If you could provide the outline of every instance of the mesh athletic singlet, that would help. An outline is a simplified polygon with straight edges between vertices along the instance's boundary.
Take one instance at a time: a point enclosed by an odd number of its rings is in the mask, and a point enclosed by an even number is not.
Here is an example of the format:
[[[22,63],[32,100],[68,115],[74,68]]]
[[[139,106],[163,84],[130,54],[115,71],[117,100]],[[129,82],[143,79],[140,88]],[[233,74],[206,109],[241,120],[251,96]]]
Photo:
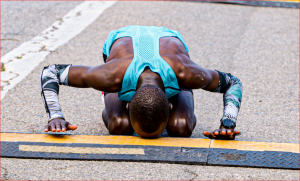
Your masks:
[[[136,91],[137,82],[139,77],[146,67],[149,67],[151,71],[159,74],[163,82],[165,89],[166,96],[169,98],[177,94],[181,91],[175,73],[166,61],[162,59],[159,53],[159,39],[163,37],[176,37],[181,40],[185,47],[188,53],[188,48],[179,32],[162,27],[148,26],[141,26],[136,25],[132,26],[129,26],[116,30],[110,32],[108,37],[104,45],[103,49],[103,53],[109,58],[110,49],[113,43],[118,39],[124,37],[131,37],[133,45],[134,57],[132,61],[127,69],[122,82],[122,88],[118,95],[119,100],[122,100],[130,102],[132,98]]]

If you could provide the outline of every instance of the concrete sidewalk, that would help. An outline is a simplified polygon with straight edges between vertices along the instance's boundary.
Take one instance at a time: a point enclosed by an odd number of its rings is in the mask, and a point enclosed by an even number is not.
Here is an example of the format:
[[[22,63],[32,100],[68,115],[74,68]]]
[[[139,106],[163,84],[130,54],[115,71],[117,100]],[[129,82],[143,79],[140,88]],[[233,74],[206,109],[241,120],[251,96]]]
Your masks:
[[[44,66],[55,63],[64,64],[71,63],[75,65],[89,65],[93,66],[102,64],[102,47],[109,31],[131,24],[163,26],[177,30],[182,34],[190,50],[190,56],[193,61],[203,67],[231,73],[241,79],[244,87],[243,94],[242,107],[238,118],[237,129],[243,133],[236,140],[250,141],[299,143],[299,9],[252,7],[186,2],[119,2],[104,12],[95,22],[79,35],[52,53],[27,77],[13,89],[9,91],[1,103],[1,132],[30,132],[37,133],[42,132],[47,120],[43,104],[40,97],[39,86],[39,74]],[[22,179],[83,179],[87,180],[96,179],[181,179],[215,180],[226,179],[239,180],[243,179],[299,180],[299,171],[264,169],[180,165],[151,163],[78,161],[7,159],[1,159],[1,178],[17,180]],[[104,107],[100,99],[100,92],[90,89],[79,89],[60,86],[60,102],[67,121],[78,125],[78,129],[72,134],[92,134],[109,135],[102,121],[101,114]],[[219,127],[219,120],[222,116],[222,95],[194,89],[195,109],[195,114],[197,118],[197,125],[192,137],[203,138],[202,131],[212,131]]]

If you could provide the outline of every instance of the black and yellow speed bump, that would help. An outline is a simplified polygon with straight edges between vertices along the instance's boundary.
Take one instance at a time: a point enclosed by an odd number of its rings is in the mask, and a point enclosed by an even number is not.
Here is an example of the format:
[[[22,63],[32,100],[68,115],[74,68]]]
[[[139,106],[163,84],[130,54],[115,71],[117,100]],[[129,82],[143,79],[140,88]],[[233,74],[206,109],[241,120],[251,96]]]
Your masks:
[[[289,8],[294,8],[298,9],[299,7],[299,0],[192,0],[190,1],[205,2],[215,3],[230,4],[242,5],[251,6],[270,7]]]
[[[111,161],[126,161],[149,162],[160,162],[189,164],[206,165],[237,166],[290,169],[299,169],[299,144],[289,143],[276,143],[256,142],[216,140],[192,138],[178,138],[162,137],[154,139],[145,139],[135,136],[107,136],[85,135],[51,134],[12,133],[0,133],[1,143],[1,157],[22,158],[57,159],[92,160]]]

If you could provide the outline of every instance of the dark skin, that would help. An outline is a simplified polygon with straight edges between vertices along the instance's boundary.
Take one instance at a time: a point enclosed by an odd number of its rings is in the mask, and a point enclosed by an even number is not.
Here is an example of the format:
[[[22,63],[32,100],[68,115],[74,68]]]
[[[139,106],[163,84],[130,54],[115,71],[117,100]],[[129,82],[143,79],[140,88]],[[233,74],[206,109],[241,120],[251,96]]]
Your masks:
[[[128,109],[130,109],[130,103],[118,99],[117,94],[121,89],[123,78],[127,69],[133,58],[133,52],[132,41],[130,37],[124,37],[115,41],[111,48],[111,52],[106,64],[94,67],[88,66],[71,66],[69,70],[68,80],[69,86],[81,88],[93,88],[100,91],[111,92],[105,96],[105,109],[103,110],[102,117],[105,125],[111,134],[120,135],[133,135],[133,129],[131,124],[128,113]],[[179,86],[183,89],[203,89],[207,91],[213,91],[217,88],[219,81],[219,75],[216,71],[203,68],[193,62],[190,58],[182,42],[178,39],[174,37],[164,37],[160,39],[160,55],[170,66],[173,70],[177,78]],[[169,99],[170,107],[169,119],[166,128],[170,136],[190,137],[196,123],[196,118],[194,114],[194,105],[192,92],[187,91],[183,91]],[[146,68],[138,79],[137,89],[145,85],[156,85],[164,91],[164,85],[159,75]],[[45,132],[51,131],[56,132],[78,129],[76,125],[72,125],[63,119],[57,118],[50,121],[45,128]],[[204,131],[203,134],[212,139],[229,139],[233,140],[241,132],[221,127],[213,132]]]

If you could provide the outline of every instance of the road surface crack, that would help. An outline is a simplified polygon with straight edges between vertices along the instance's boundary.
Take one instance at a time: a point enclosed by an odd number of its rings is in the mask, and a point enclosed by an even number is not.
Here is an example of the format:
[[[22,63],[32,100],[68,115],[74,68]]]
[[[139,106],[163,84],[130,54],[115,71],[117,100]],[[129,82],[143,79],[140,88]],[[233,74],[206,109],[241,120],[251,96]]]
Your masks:
[[[16,75],[8,80],[2,80],[0,81],[5,83],[7,84],[2,86],[1,84],[1,91],[3,91],[5,86],[6,86],[10,85],[10,81],[14,79],[19,76],[20,76],[20,74],[12,72],[13,71],[10,71],[8,72]]]
[[[6,168],[2,167],[1,166],[1,174],[2,172],[1,176],[1,180],[9,180],[8,177],[8,172]],[[4,174],[2,171],[2,170],[4,170]]]
[[[5,38],[1,39],[1,41],[21,41],[18,39],[8,38]]]
[[[46,46],[44,44],[39,51],[39,52],[43,51],[47,51]]]
[[[191,171],[187,169],[184,169],[185,172],[190,173],[195,176],[191,179],[189,180],[193,180],[199,176],[199,175],[194,172]]]

